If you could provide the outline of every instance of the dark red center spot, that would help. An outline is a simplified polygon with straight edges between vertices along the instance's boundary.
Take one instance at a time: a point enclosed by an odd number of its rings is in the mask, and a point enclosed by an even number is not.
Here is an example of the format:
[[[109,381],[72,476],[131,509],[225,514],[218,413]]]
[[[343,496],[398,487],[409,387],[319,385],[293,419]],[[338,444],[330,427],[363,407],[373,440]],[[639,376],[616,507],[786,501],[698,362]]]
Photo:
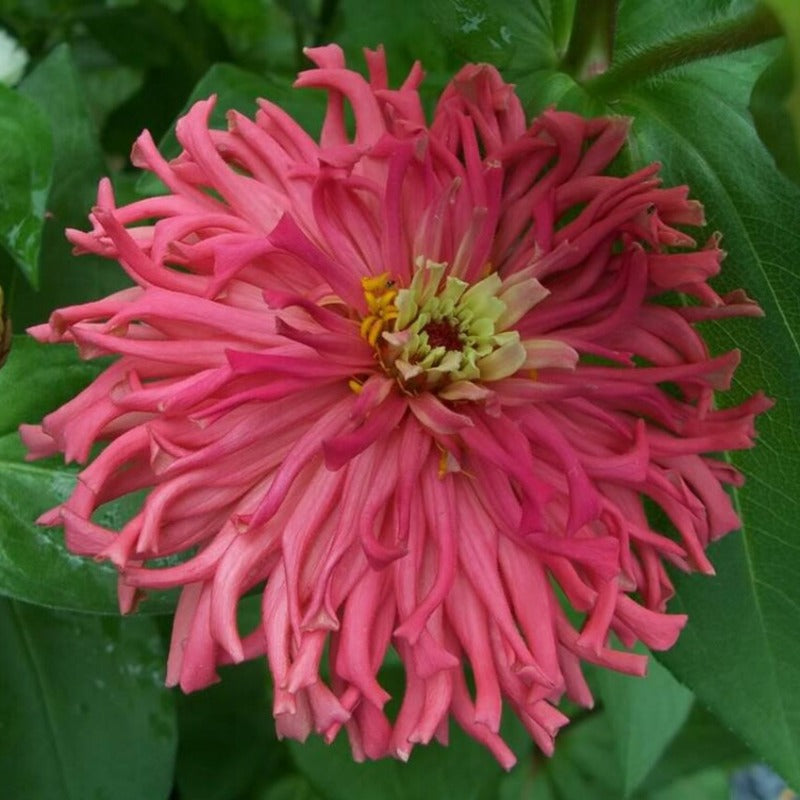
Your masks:
[[[429,344],[431,348],[443,347],[447,350],[461,351],[462,347],[462,340],[457,328],[447,320],[433,320],[423,327],[423,331],[427,334]]]

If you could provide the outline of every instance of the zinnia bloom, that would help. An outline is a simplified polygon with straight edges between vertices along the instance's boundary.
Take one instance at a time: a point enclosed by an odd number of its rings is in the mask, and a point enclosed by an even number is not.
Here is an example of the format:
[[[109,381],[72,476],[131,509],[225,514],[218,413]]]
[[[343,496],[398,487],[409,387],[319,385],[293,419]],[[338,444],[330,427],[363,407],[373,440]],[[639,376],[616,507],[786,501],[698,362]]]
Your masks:
[[[64,527],[68,549],[116,564],[122,611],[130,611],[142,591],[180,587],[166,681],[191,692],[217,680],[216,666],[266,655],[274,680],[274,714],[279,735],[303,739],[313,730],[331,741],[344,726],[356,758],[408,757],[415,744],[447,739],[450,715],[509,768],[515,757],[498,732],[504,700],[546,754],[567,718],[556,708],[561,696],[591,706],[582,661],[641,676],[647,659],[610,646],[612,634],[625,646],[671,647],[686,619],[665,612],[672,589],[664,564],[712,574],[705,547],[740,524],[723,485],[740,485],[742,476],[716,453],[752,446],[754,417],[770,404],[761,394],[723,411],[714,407],[714,391],[728,388],[739,352],[711,355],[694,325],[707,319],[761,313],[742,291],[720,297],[709,285],[723,258],[715,235],[700,250],[683,227],[703,225],[703,209],[682,188],[660,188],[656,164],[623,178],[605,172],[625,141],[630,121],[547,111],[529,125],[514,91],[490,65],[466,65],[445,90],[428,125],[417,90],[424,73],[416,64],[399,89],[389,89],[383,52],[367,52],[369,79],[347,69],[338,46],[310,49],[315,68],[300,74],[296,86],[326,89],[329,101],[319,144],[270,101],[262,101],[254,121],[233,111],[226,131],[208,129],[214,98],[196,103],[176,127],[183,153],[168,163],[145,132],[133,146],[133,163],[158,175],[169,193],[117,207],[109,181],[102,182],[89,233],[68,231],[75,248],[116,259],[136,285],[105,298],[60,310],[30,332],[42,342],[74,342],[84,357],[118,356],[87,390],[22,434],[33,458],[59,453],[86,465],[70,498],[40,520]],[[390,720],[378,674],[390,646],[403,664],[406,683],[399,712]],[[91,519],[104,502],[148,488],[139,512],[117,532]],[[237,606],[248,592],[261,596],[261,622],[252,632],[237,629]],[[345,102],[353,108],[354,134],[348,130]],[[651,511],[668,521],[654,530]]]

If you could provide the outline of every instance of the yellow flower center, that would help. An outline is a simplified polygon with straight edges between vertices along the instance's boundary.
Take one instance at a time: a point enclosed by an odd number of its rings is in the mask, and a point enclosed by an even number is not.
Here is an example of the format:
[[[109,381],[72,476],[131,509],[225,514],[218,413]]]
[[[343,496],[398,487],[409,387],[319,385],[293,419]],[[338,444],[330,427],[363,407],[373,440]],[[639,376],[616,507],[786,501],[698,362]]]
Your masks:
[[[394,301],[398,294],[394,281],[388,271],[379,275],[361,278],[361,282],[369,313],[363,319],[360,326],[360,335],[369,342],[371,346],[376,347],[378,339],[385,329],[398,317],[399,313]]]
[[[455,399],[470,386],[474,388],[473,381],[486,382],[508,377],[519,369],[527,357],[516,330],[506,330],[509,313],[502,280],[495,274],[490,274],[472,286],[457,277],[446,275],[447,265],[419,257],[410,286],[399,289],[388,272],[363,278],[361,282],[368,310],[360,325],[360,334],[374,348],[382,366],[407,392],[436,391],[440,396]]]

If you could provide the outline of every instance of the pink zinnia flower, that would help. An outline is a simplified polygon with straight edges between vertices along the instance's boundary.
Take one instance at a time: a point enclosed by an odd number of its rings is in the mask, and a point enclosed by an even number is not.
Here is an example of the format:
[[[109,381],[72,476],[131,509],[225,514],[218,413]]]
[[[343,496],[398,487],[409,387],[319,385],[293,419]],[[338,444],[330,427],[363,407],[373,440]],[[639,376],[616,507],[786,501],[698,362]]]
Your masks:
[[[133,147],[133,163],[157,174],[170,193],[117,208],[109,181],[102,182],[89,233],[68,232],[77,249],[115,258],[136,285],[106,298],[57,311],[31,334],[41,341],[74,342],[84,357],[116,355],[118,359],[74,400],[22,432],[32,459],[62,451],[68,461],[88,462],[71,497],[40,520],[64,526],[70,551],[112,561],[120,571],[120,607],[129,612],[142,590],[184,587],[175,615],[167,682],[190,691],[217,681],[217,665],[266,655],[274,680],[274,712],[279,735],[302,739],[315,730],[329,740],[345,727],[356,758],[407,757],[415,744],[446,739],[450,714],[508,768],[515,757],[498,733],[504,699],[546,754],[566,718],[555,706],[563,696],[591,706],[582,661],[641,676],[646,658],[610,647],[610,637],[660,650],[672,646],[686,618],[665,613],[673,589],[663,563],[712,574],[705,547],[740,524],[723,485],[742,482],[729,463],[706,454],[752,446],[754,416],[770,405],[760,393],[735,408],[715,409],[713,391],[728,388],[740,354],[710,355],[695,322],[761,312],[741,291],[720,298],[708,285],[723,257],[715,235],[700,250],[681,226],[703,225],[702,207],[682,188],[660,189],[656,164],[624,178],[603,174],[625,141],[629,120],[546,111],[528,127],[520,102],[491,65],[467,65],[444,91],[429,126],[416,91],[423,73],[417,64],[399,89],[389,89],[383,52],[367,52],[369,79],[346,69],[338,46],[309,50],[317,68],[300,74],[297,86],[325,88],[330,99],[319,144],[279,108],[263,100],[254,121],[233,112],[226,132],[208,129],[214,98],[197,103],[176,127],[182,155],[166,163],[146,132]],[[390,646],[405,665],[406,686],[398,715],[389,720],[378,672]],[[142,509],[118,532],[91,521],[99,505],[146,487]],[[261,625],[244,635],[237,629],[237,605],[253,590],[262,596]],[[660,507],[673,530],[653,530],[645,506]],[[563,609],[558,590],[584,618],[577,628]],[[344,102],[352,105],[356,133],[347,133]],[[660,296],[679,291],[688,302],[663,305]],[[184,563],[160,567],[151,560],[178,555]],[[329,680],[320,677],[326,644]]]

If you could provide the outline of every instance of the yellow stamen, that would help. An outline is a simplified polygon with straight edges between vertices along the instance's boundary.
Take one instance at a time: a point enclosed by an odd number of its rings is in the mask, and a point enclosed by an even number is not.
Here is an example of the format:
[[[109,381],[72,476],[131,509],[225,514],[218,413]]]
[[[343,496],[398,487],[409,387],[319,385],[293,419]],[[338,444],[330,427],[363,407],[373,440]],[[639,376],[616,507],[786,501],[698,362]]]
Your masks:
[[[375,321],[377,317],[373,315],[369,315],[362,320],[360,326],[360,333],[361,337],[366,339],[369,331]]]
[[[380,335],[385,327],[386,321],[379,317],[373,319],[375,320],[369,330],[366,338],[370,345],[375,346]]]
[[[396,289],[390,289],[378,298],[377,304],[382,310],[393,304],[393,299],[397,296],[398,292]]]
[[[354,394],[359,395],[363,390],[363,384],[355,379],[350,379],[348,382],[348,386]]]
[[[538,378],[538,371],[534,368],[532,368],[528,370],[528,378],[533,381],[536,381]]]
[[[389,272],[384,272],[379,275],[363,277],[361,281],[368,312],[360,324],[360,336],[367,340],[371,346],[376,347],[380,336],[393,320],[398,318],[399,313],[394,301],[397,296],[398,292]]]
[[[383,291],[389,279],[389,272],[387,271],[375,276],[366,276],[361,279],[362,288],[364,289],[365,293],[369,292],[373,293],[377,291]]]

